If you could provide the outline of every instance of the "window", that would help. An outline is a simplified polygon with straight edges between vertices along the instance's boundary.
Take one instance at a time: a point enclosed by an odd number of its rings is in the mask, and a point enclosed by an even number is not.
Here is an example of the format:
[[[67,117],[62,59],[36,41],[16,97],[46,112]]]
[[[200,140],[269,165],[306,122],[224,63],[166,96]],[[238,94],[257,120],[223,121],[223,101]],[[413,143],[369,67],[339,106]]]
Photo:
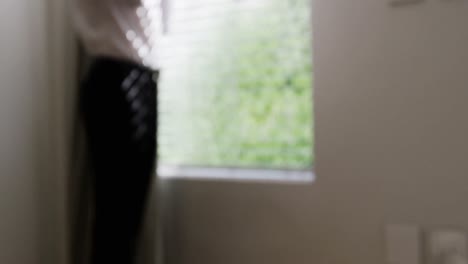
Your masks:
[[[310,33],[310,0],[172,0],[168,32],[161,40],[161,74],[159,90],[159,162],[161,174],[177,176],[203,176],[210,177],[236,175],[241,178],[243,172],[247,178],[260,175],[260,170],[279,177],[286,172],[289,177],[300,178],[299,171],[310,172],[314,162],[313,149],[312,76]]]

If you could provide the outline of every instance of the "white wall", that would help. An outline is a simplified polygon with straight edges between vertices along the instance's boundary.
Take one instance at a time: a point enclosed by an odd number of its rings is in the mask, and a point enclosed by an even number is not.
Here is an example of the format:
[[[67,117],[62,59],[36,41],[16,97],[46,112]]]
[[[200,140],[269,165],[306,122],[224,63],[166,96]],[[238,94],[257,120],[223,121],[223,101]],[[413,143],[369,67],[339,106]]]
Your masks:
[[[373,264],[384,263],[384,242],[383,229],[386,223],[413,223],[425,228],[441,226],[458,227],[468,231],[468,125],[468,0],[453,1],[429,0],[419,5],[391,8],[386,1],[364,0],[315,0],[314,7],[315,88],[317,152],[317,182],[309,185],[291,185],[178,181],[173,183],[171,254],[172,263],[189,264],[222,264],[339,263]]]
[[[54,66],[49,48],[48,37],[50,32],[48,25],[51,13],[48,5],[55,1],[1,0],[0,5],[0,172],[0,263],[28,264],[41,263],[66,263],[57,260],[65,254],[59,238],[64,235],[64,212],[60,210],[59,181],[57,180],[56,167],[54,135],[56,131],[56,125],[51,115],[53,108],[52,82],[49,74]],[[62,185],[60,190],[64,190]]]

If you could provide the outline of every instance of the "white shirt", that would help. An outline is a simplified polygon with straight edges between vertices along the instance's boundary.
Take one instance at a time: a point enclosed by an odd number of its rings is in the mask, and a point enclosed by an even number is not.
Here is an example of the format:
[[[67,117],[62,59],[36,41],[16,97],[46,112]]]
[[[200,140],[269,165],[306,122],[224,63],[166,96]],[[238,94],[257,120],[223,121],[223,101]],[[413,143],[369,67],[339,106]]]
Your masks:
[[[95,56],[107,56],[129,60],[155,69],[159,68],[158,55],[156,52],[157,39],[163,27],[163,22],[167,16],[167,0],[72,0],[72,10],[75,26],[87,52]]]

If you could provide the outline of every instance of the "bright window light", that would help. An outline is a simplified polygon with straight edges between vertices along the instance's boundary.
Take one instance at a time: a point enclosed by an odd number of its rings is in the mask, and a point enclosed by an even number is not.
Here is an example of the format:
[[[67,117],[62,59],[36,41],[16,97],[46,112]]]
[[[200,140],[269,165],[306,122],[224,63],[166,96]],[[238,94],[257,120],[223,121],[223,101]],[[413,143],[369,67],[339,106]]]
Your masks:
[[[173,174],[182,173],[181,168],[237,168],[236,175],[251,168],[249,174],[259,169],[289,171],[311,171],[314,164],[313,146],[314,148],[312,101],[312,66],[310,18],[310,0],[171,0],[169,24],[167,33],[159,39],[161,68],[159,91],[159,162],[162,173]],[[206,173],[215,173],[221,170],[212,170]]]

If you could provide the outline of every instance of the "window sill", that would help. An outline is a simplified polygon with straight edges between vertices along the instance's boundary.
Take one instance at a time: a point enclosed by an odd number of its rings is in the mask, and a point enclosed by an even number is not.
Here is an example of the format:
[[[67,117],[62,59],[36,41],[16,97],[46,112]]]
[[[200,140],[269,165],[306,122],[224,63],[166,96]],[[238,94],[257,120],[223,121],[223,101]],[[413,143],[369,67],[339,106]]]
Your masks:
[[[293,183],[310,183],[315,181],[315,173],[311,170],[293,170],[271,169],[255,169],[233,168],[211,167],[178,166],[166,165],[159,165],[157,171],[158,176],[163,179],[179,179],[198,180],[221,181],[261,182]]]

